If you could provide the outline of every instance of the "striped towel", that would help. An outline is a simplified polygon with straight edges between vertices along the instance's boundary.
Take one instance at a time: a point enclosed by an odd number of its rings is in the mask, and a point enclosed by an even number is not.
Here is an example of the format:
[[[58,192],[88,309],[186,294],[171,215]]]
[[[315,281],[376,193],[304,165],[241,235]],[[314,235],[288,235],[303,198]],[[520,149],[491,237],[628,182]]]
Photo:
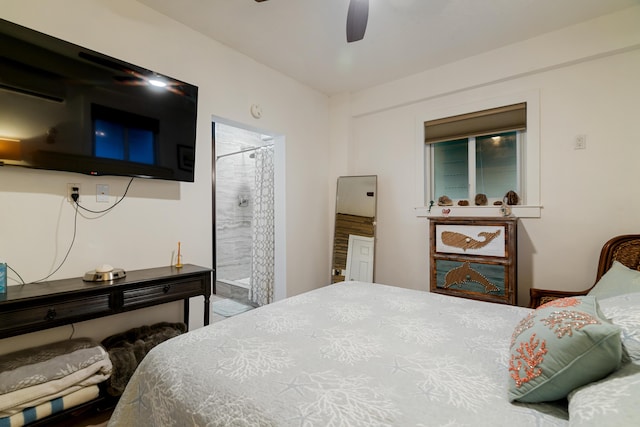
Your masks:
[[[110,377],[112,370],[112,364],[107,352],[102,346],[85,337],[53,343],[0,356],[0,417],[9,417],[22,411],[54,400],[92,385],[97,385]]]
[[[64,396],[56,398],[47,402],[38,405],[34,407],[27,408],[20,412],[7,417],[0,418],[0,427],[20,427],[35,421],[97,398],[99,394],[99,388],[96,384],[91,386],[85,387]]]
[[[98,347],[104,355],[98,360],[86,367],[75,371],[60,378],[43,383],[20,389],[4,394],[0,394],[0,417],[6,417],[22,411],[23,409],[33,407],[71,393],[91,385],[96,385],[106,380],[110,376],[112,368],[111,362],[106,351],[100,347]]]

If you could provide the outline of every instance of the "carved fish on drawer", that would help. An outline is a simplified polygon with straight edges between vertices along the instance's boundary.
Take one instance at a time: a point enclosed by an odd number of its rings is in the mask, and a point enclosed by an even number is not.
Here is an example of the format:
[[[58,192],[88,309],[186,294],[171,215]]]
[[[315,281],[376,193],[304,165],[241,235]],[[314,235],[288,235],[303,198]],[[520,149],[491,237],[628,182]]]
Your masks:
[[[467,261],[460,266],[452,269],[446,273],[444,287],[446,289],[455,285],[461,285],[468,281],[472,281],[478,283],[484,287],[485,293],[499,291],[499,288],[488,280],[485,276],[470,267],[470,263]]]
[[[464,250],[471,249],[477,249],[485,247],[487,245],[501,234],[501,230],[499,229],[493,233],[487,232],[482,232],[478,233],[478,237],[482,237],[485,240],[477,240],[471,237],[461,233],[449,231],[443,231],[441,235],[442,242],[446,245],[456,247]]]

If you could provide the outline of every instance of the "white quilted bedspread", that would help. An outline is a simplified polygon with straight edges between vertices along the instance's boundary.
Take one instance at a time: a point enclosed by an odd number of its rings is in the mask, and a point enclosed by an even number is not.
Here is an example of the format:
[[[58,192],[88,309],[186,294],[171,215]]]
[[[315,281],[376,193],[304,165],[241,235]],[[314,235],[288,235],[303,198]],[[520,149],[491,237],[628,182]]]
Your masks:
[[[154,348],[142,362],[128,386],[108,426],[457,426],[565,426],[568,422],[565,408],[544,404],[512,404],[507,401],[508,345],[515,326],[529,309],[463,299],[371,283],[347,282],[329,286],[259,308],[177,337]]]

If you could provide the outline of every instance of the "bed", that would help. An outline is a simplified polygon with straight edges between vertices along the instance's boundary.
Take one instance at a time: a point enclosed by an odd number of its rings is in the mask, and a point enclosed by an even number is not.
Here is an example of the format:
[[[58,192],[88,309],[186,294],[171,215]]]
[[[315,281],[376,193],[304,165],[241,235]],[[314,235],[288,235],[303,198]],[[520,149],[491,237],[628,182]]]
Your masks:
[[[625,271],[623,291],[613,292],[611,283],[600,289],[605,297],[548,293],[549,303],[534,309],[478,301],[372,283],[344,282],[322,288],[253,310],[169,340],[153,349],[140,364],[114,411],[109,426],[473,426],[503,426],[632,425],[640,423],[640,410],[637,403],[640,387],[640,292],[633,292],[634,283],[640,291],[638,263]],[[556,328],[543,353],[528,336],[543,337],[545,332],[534,325],[536,316],[565,314],[577,304],[592,311],[593,322],[572,319],[572,327],[563,329],[561,340]],[[547,362],[557,363],[558,343],[563,343],[562,351],[573,351],[585,342],[590,347],[545,378]],[[545,353],[528,367],[520,368],[519,355]],[[568,386],[564,397],[557,398],[558,389]],[[640,234],[631,240],[640,250]],[[547,390],[551,400],[539,396],[541,390]],[[580,378],[598,372],[596,378]]]

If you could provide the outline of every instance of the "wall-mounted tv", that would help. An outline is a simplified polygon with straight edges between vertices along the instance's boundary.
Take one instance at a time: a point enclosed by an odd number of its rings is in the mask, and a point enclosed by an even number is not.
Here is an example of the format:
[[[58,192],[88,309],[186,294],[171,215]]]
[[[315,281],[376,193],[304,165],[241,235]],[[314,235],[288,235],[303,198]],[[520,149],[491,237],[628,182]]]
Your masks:
[[[0,19],[0,164],[42,169],[76,172],[91,175],[120,175],[190,182],[194,181],[197,99],[198,87],[99,53],[4,20]]]

